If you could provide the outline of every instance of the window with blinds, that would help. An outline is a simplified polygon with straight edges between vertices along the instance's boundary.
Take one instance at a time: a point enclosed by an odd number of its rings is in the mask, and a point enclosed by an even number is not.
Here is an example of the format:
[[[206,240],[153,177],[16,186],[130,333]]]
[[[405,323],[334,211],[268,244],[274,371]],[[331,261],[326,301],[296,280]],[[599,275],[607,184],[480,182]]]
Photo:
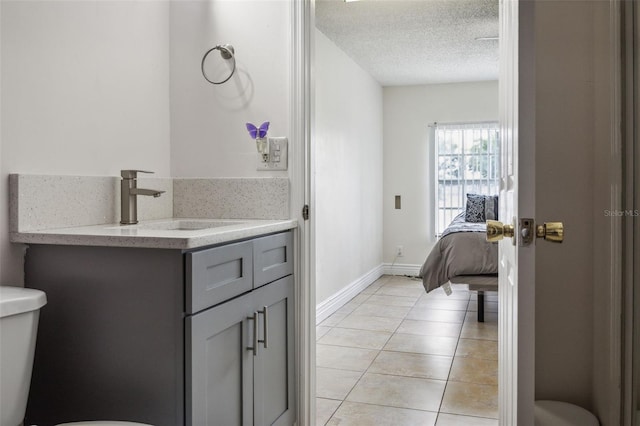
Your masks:
[[[434,138],[436,165],[436,181],[435,195],[436,201],[435,224],[436,236],[439,237],[454,217],[465,210],[467,193],[487,195],[497,195],[499,190],[500,158],[499,145],[499,128],[497,122],[480,123],[438,124],[434,125]]]

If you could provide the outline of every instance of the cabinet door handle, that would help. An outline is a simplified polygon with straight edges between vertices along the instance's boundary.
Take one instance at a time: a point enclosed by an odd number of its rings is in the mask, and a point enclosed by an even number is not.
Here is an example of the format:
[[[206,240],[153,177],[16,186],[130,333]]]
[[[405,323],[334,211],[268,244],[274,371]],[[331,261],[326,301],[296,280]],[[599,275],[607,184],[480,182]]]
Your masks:
[[[254,312],[252,316],[247,317],[247,320],[252,321],[253,321],[254,326],[253,327],[253,346],[251,347],[247,347],[247,350],[253,351],[253,356],[257,356],[258,342],[258,331],[257,333],[258,322],[257,320],[258,312]]]
[[[263,333],[264,339],[262,340],[258,340],[258,342],[263,343],[265,349],[268,348],[268,310],[267,306],[263,306],[263,310],[258,311],[259,314],[263,314],[264,316],[263,329]]]

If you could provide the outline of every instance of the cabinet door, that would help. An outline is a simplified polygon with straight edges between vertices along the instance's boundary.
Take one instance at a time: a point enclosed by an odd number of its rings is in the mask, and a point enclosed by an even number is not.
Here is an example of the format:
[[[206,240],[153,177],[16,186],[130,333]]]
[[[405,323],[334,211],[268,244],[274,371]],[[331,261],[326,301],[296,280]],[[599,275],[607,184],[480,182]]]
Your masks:
[[[186,318],[185,322],[186,330],[186,424],[193,426],[249,426],[253,424],[253,351],[248,349],[252,343],[255,324],[247,318],[254,312],[251,305],[252,295],[249,294]]]
[[[265,328],[265,313],[258,313],[258,337],[260,341],[258,347],[258,355],[254,360],[254,417],[256,426],[277,425],[291,426],[294,422],[294,378],[293,281],[293,277],[289,276],[253,291],[254,303],[254,309],[263,312],[266,306],[267,316],[267,323]]]

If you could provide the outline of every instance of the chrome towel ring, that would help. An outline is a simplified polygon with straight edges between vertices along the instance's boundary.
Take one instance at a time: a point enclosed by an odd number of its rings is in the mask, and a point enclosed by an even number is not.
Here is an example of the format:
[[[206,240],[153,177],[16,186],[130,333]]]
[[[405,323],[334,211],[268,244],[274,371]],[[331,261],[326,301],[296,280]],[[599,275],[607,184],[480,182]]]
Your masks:
[[[235,71],[236,67],[236,63],[234,54],[235,52],[233,46],[229,44],[223,45],[218,45],[208,50],[204,55],[201,62],[201,67],[202,73],[204,77],[209,83],[217,85],[222,84],[229,80],[233,75]],[[228,77],[223,80],[219,81],[214,81],[209,78],[206,74],[204,66],[207,57],[213,50],[218,50],[222,58],[226,60],[233,59],[233,65],[230,73]]]

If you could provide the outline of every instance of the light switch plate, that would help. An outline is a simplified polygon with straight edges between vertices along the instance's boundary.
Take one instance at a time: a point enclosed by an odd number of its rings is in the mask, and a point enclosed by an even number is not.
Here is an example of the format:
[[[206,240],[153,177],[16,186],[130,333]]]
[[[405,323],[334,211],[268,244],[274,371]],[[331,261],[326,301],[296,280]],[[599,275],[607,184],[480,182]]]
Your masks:
[[[257,171],[270,171],[287,170],[288,166],[288,138],[284,137],[268,137],[269,147],[269,162],[262,162],[262,155],[258,153],[258,164]]]

